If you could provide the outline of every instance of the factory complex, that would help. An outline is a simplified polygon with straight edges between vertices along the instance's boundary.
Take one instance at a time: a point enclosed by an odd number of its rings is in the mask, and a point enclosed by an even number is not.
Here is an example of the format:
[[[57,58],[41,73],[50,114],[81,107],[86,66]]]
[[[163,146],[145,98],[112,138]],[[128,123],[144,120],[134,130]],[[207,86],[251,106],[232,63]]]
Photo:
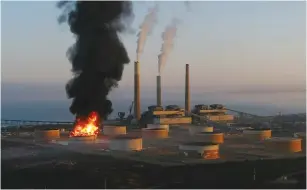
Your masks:
[[[149,106],[147,111],[140,113],[140,97],[139,74],[138,62],[135,62],[135,85],[134,116],[130,119],[121,117],[121,119],[116,121],[111,124],[107,121],[102,122],[101,127],[96,125],[94,116],[78,135],[76,135],[77,124],[42,126],[37,126],[33,128],[27,128],[23,131],[19,129],[15,135],[8,135],[8,133],[2,133],[2,138],[9,141],[28,142],[50,147],[67,149],[71,151],[84,152],[91,154],[108,155],[151,163],[166,165],[179,165],[188,163],[219,162],[234,160],[250,160],[305,156],[305,150],[306,136],[305,132],[287,133],[283,135],[276,135],[275,128],[269,127],[263,124],[266,120],[259,120],[259,117],[250,117],[249,123],[244,120],[240,117],[228,114],[229,109],[222,105],[218,104],[205,105],[201,104],[196,105],[191,109],[190,101],[189,78],[189,64],[186,65],[185,96],[185,108],[181,108],[176,105],[169,105],[164,108],[162,107],[161,86],[161,76],[157,76],[157,105]],[[273,122],[269,120],[265,123]]]
[[[68,132],[64,130],[56,129],[36,130],[33,132],[21,132],[15,136],[2,135],[3,140],[37,144],[42,146],[66,149],[72,151],[91,154],[107,155],[151,163],[166,165],[179,165],[189,163],[218,162],[240,160],[271,159],[276,158],[305,156],[305,152],[306,135],[301,133],[296,137],[273,137],[271,129],[247,129],[237,134],[231,134],[217,130],[213,126],[199,125],[167,125],[151,124],[146,128],[129,130],[126,126],[117,125],[104,127],[97,136],[89,136],[69,137]],[[3,154],[4,159],[10,155]]]

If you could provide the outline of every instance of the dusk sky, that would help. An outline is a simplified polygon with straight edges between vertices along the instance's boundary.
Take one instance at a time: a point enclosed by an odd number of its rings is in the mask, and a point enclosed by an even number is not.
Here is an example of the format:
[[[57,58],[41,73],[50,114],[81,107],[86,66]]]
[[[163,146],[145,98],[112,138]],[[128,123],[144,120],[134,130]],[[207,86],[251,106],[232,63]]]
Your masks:
[[[143,90],[156,85],[155,84],[158,67],[158,55],[160,51],[162,42],[161,35],[165,27],[174,18],[180,19],[181,23],[178,27],[174,46],[162,75],[162,82],[164,92],[179,87],[183,89],[185,64],[190,63],[191,81],[191,87],[199,92],[222,89],[240,91],[255,89],[264,90],[269,89],[286,90],[305,89],[305,75],[306,71],[305,50],[305,2],[217,2],[189,2],[189,12],[183,2],[159,2],[159,13],[158,21],[152,33],[147,39],[144,52],[141,58],[141,83]],[[63,89],[63,93],[53,94],[65,100],[64,87],[71,74],[70,70],[71,66],[66,57],[66,49],[75,42],[67,25],[58,25],[56,18],[61,12],[55,8],[55,2],[8,2],[1,2],[2,10],[2,84],[22,84],[44,86],[50,85],[56,89]],[[119,90],[129,89],[129,96],[132,97],[133,75],[133,62],[136,56],[136,34],[123,34],[122,38],[132,61],[125,68]],[[149,8],[154,6],[154,2],[133,2],[135,18],[132,27],[137,30]]]

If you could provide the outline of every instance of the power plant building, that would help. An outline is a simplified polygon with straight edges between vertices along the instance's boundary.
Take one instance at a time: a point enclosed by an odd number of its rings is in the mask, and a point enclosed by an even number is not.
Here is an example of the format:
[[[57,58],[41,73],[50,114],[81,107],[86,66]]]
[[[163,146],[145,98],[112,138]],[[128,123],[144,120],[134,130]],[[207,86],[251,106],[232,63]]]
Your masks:
[[[222,106],[224,105],[216,104],[209,105],[198,104],[200,105],[195,105],[194,110],[193,108],[192,113],[203,117],[209,120],[216,122],[233,122],[234,118],[234,116],[226,113],[227,111],[226,107]],[[202,119],[194,116],[193,119],[196,122],[201,122]]]

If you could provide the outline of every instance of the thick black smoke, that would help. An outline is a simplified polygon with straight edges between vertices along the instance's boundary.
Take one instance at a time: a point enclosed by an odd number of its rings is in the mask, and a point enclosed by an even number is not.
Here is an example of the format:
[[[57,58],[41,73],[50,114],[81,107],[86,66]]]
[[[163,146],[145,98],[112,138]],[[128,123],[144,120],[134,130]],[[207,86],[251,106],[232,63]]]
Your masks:
[[[131,22],[133,17],[132,10],[132,3],[128,1],[78,1],[74,2],[68,1],[62,1],[57,4],[58,8],[63,9],[63,13],[58,19],[59,23],[67,22],[70,27],[71,32],[75,35],[76,41],[74,45],[68,50],[67,54],[69,59],[72,64],[72,70],[74,77],[66,84],[66,90],[68,97],[73,99],[70,109],[71,113],[77,116],[86,116],[93,111],[97,111],[101,118],[105,118],[113,111],[111,101],[107,99],[107,95],[112,88],[116,87],[122,76],[124,65],[130,62],[125,48],[119,37],[118,32],[124,32]]]

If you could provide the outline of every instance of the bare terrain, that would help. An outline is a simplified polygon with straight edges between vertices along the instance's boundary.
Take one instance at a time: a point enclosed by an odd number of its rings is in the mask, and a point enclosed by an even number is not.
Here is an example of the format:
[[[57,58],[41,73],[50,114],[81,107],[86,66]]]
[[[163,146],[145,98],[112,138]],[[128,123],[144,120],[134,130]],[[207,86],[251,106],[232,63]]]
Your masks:
[[[170,138],[162,139],[144,139],[143,150],[139,152],[125,152],[108,150],[107,142],[108,138],[101,136],[99,143],[87,145],[67,145],[67,133],[63,133],[61,138],[52,143],[34,141],[31,133],[18,136],[3,136],[1,141],[2,165],[2,188],[128,188],[271,188],[306,188],[306,173],[300,174],[296,179],[296,183],[292,184],[270,183],[285,174],[306,170],[305,151],[301,153],[288,154],[288,155],[266,151],[261,143],[247,142],[241,139],[239,135],[225,135],[225,142],[220,147],[220,160],[205,160],[186,157],[178,151],[178,143],[201,140],[190,136],[184,128],[172,128],[169,134]],[[129,135],[139,135],[139,130],[132,130]]]

